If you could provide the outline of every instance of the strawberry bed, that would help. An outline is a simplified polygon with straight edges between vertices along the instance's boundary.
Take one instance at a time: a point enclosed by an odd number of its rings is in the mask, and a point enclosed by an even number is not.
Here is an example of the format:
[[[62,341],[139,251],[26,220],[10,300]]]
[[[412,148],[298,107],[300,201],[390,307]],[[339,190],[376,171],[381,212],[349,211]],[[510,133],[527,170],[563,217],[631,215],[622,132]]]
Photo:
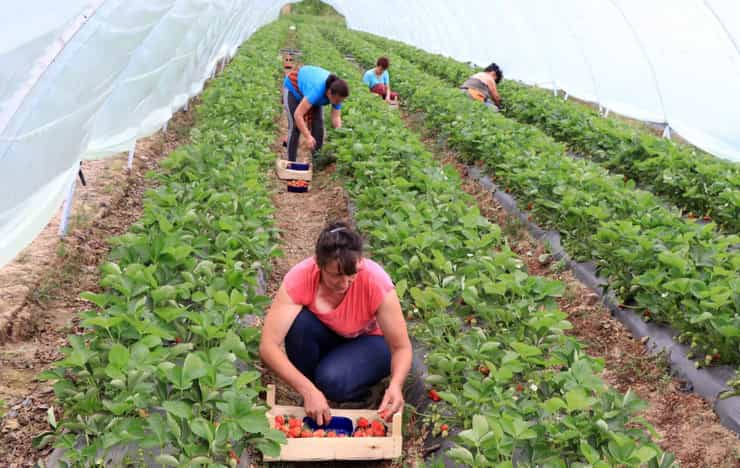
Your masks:
[[[670,324],[681,332],[680,340],[691,345],[697,355],[710,357],[709,362],[738,363],[740,356],[740,252],[732,247],[740,242],[738,235],[720,235],[711,223],[704,226],[685,221],[674,211],[667,209],[653,194],[635,189],[633,181],[610,175],[602,168],[586,160],[575,160],[566,155],[563,147],[533,127],[516,123],[464,97],[462,93],[396,56],[394,63],[395,86],[407,100],[409,107],[424,114],[426,125],[446,138],[448,144],[469,162],[482,161],[498,183],[530,207],[532,217],[539,225],[559,232],[567,250],[578,259],[595,259],[600,275],[606,277],[622,302],[653,319]],[[388,50],[377,48],[355,34],[343,29],[326,27],[324,31],[345,51],[367,66]]]
[[[426,379],[435,400],[427,417],[435,433],[447,432],[451,427],[463,429],[456,438],[458,445],[447,454],[463,464],[511,466],[515,453],[520,463],[562,465],[585,462],[597,466],[644,463],[653,466],[671,466],[672,458],[651,441],[645,430],[650,426],[633,415],[644,405],[630,391],[624,396],[608,388],[598,376],[604,364],[587,356],[576,340],[563,334],[570,325],[554,300],[564,291],[562,283],[528,275],[521,263],[506,244],[498,226],[490,224],[474,207],[476,202],[462,191],[459,176],[451,169],[443,169],[397,115],[373,95],[363,92],[359,70],[344,59],[327,37],[304,19],[298,26],[300,44],[307,63],[318,64],[349,79],[353,94],[342,111],[345,128],[333,131],[326,149],[338,160],[338,171],[348,179],[346,184],[357,207],[356,217],[361,230],[368,236],[373,258],[379,259],[396,282],[397,292],[411,321],[413,336],[430,351],[425,360],[433,374]],[[452,410],[442,415],[440,404]]]
[[[714,220],[730,233],[740,233],[740,165],[717,158],[692,147],[661,138],[646,130],[642,130],[618,120],[602,118],[598,112],[585,106],[554,96],[550,91],[530,87],[507,79],[499,87],[505,102],[504,114],[524,123],[535,125],[576,152],[597,162],[611,171],[623,174],[682,209],[689,218],[702,218],[707,221]],[[392,51],[445,81],[449,85],[458,86],[476,70],[465,64],[443,56],[429,53],[409,45],[366,33],[357,33],[364,39],[387,51]]]
[[[275,118],[278,112],[276,85],[281,71],[274,59],[287,31],[287,23],[275,23],[256,32],[242,47],[227,70],[204,92],[190,144],[175,151],[162,163],[163,171],[153,176],[158,186],[146,194],[143,216],[126,234],[111,240],[113,248],[108,262],[101,267],[101,292],[83,295],[96,309],[81,313],[82,334],[70,336],[64,359],[41,377],[54,381],[54,392],[65,413],[60,421],[49,418],[56,431],[40,436],[38,445],[50,443],[64,451],[60,461],[71,466],[92,466],[113,448],[124,446],[140,447],[130,463],[145,463],[144,451],[156,455],[145,461],[163,466],[234,465],[247,445],[268,453],[277,453],[285,436],[269,426],[260,396],[260,372],[254,367],[260,330],[240,325],[240,316],[260,313],[268,299],[257,292],[258,276],[279,252],[265,174],[274,163]]]

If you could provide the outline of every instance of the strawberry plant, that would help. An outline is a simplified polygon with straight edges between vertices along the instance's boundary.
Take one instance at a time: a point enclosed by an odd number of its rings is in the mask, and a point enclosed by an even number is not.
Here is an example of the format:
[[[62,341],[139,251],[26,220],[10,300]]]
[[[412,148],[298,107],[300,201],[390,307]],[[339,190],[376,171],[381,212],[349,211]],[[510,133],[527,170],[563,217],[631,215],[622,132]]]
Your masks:
[[[163,172],[154,176],[159,186],[147,192],[141,219],[125,234],[112,240],[113,249],[108,262],[101,267],[101,292],[82,294],[96,309],[81,313],[83,334],[70,336],[64,359],[41,377],[54,381],[54,391],[64,409],[64,419],[56,425],[56,431],[39,437],[38,446],[54,441],[55,447],[67,449],[62,460],[69,466],[91,466],[112,447],[133,444],[143,449],[163,449],[155,461],[165,466],[201,465],[234,466],[237,456],[248,445],[269,454],[277,454],[285,435],[269,426],[260,397],[259,372],[255,366],[259,330],[239,325],[240,316],[261,313],[268,299],[257,293],[258,270],[268,268],[272,257],[278,255],[276,230],[272,225],[272,207],[264,176],[275,158],[270,148],[276,131],[274,120],[280,109],[275,104],[280,71],[273,61],[287,29],[287,23],[276,23],[257,32],[241,50],[228,69],[204,92],[202,105],[197,109],[197,124],[191,133],[192,143],[173,152],[162,164]]]
[[[583,105],[554,96],[547,90],[530,87],[510,80],[500,83],[500,90],[505,102],[504,114],[524,123],[535,125],[557,140],[564,143],[575,152],[599,163],[611,171],[635,180],[644,187],[678,206],[688,214],[711,214],[710,218],[731,233],[740,233],[740,165],[711,156],[688,145],[679,144],[615,119],[602,118],[598,112]],[[476,70],[466,64],[395,41],[366,33],[359,33],[361,37],[388,51],[392,51],[446,81],[448,85],[458,86]]]
[[[498,227],[480,215],[473,199],[460,189],[461,180],[452,168],[443,169],[394,111],[368,93],[363,93],[358,69],[333,47],[335,43],[345,47],[351,40],[345,31],[316,30],[306,18],[299,26],[299,40],[307,62],[319,64],[349,79],[355,91],[343,111],[344,128],[333,131],[325,150],[333,154],[357,208],[356,220],[367,237],[373,257],[379,259],[394,279],[405,311],[413,311],[412,334],[430,350],[428,357],[430,396],[453,410],[447,424],[465,429],[457,439],[460,445],[449,454],[462,463],[488,465],[511,463],[514,454],[525,465],[539,465],[644,463],[651,466],[671,466],[671,456],[663,453],[646,435],[649,425],[633,415],[642,405],[631,392],[623,396],[608,388],[598,376],[603,364],[585,355],[577,341],[564,333],[570,326],[554,300],[564,291],[561,283],[528,275],[522,263],[509,248]],[[361,61],[365,59],[358,49],[347,47]],[[488,370],[487,376],[479,370],[482,365]]]
[[[737,280],[740,269],[740,252],[733,247],[740,243],[739,236],[718,234],[713,223],[704,226],[684,221],[677,212],[665,208],[660,200],[648,192],[636,190],[634,181],[611,175],[603,168],[586,160],[575,160],[566,155],[564,147],[535,128],[509,120],[468,99],[461,98],[461,93],[399,58],[394,58],[395,86],[407,101],[410,108],[424,114],[426,125],[445,138],[469,164],[481,160],[501,184],[505,183],[524,203],[532,205],[532,218],[542,226],[559,231],[564,245],[577,259],[593,259],[622,301],[638,308],[652,310],[651,319],[670,323],[682,333],[681,339],[693,343],[697,353],[718,354],[723,361],[736,363],[740,358],[740,302]],[[334,41],[364,64],[373,63],[373,58],[386,53],[345,30],[326,27],[326,31]]]

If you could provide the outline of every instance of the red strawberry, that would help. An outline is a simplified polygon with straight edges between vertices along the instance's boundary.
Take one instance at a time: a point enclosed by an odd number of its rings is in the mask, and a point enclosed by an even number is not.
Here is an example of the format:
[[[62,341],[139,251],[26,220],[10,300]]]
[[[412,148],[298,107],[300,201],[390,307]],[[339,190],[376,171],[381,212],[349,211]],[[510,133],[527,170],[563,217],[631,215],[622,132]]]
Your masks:
[[[325,431],[322,429],[316,429],[318,430],[314,431],[313,436],[314,437],[320,438],[325,436]]]
[[[347,437],[347,435],[343,433],[341,433],[336,436],[339,438],[343,438]]]
[[[308,429],[303,429],[301,432],[300,437],[303,438],[310,438],[314,436],[312,432]]]
[[[443,424],[440,426],[440,430],[443,431],[448,431],[449,427],[447,424]]]
[[[524,387],[520,382],[516,387],[516,391],[518,392],[522,392],[524,388]]]
[[[712,220],[712,219],[709,215],[705,215],[703,218],[703,220],[708,222]]]
[[[487,366],[483,365],[478,366],[478,370],[482,375],[487,376],[490,374],[490,370]]]
[[[184,340],[178,336],[176,337],[175,338],[175,342],[178,344],[182,342]]]
[[[531,211],[533,207],[533,203],[529,202],[531,203],[528,203],[527,208],[527,210]]]
[[[718,361],[719,359],[720,361],[721,355],[719,353],[715,353],[712,357],[713,357],[713,359]]]
[[[440,401],[441,399],[436,390],[432,389],[428,391],[429,398],[433,401]]]
[[[367,435],[365,431],[361,429],[359,429],[354,433],[354,437],[367,437]]]
[[[326,437],[329,438],[336,438],[337,436],[336,432],[334,431],[330,431],[326,432]]]
[[[360,417],[357,421],[357,427],[360,428],[364,428],[362,429],[369,427],[370,425],[369,421],[365,418],[364,417]]]
[[[380,422],[376,420],[371,423],[372,433],[375,436],[385,436],[385,426]]]
[[[275,419],[275,424],[278,428],[279,427],[285,424],[285,420],[284,416],[280,415],[276,416],[275,415],[274,421]]]
[[[290,418],[288,423],[290,428],[292,429],[293,428],[299,427],[299,429],[302,425],[302,423],[299,419],[295,418]]]
[[[296,427],[292,427],[289,431],[288,437],[297,438],[301,437],[302,431],[301,425]]]

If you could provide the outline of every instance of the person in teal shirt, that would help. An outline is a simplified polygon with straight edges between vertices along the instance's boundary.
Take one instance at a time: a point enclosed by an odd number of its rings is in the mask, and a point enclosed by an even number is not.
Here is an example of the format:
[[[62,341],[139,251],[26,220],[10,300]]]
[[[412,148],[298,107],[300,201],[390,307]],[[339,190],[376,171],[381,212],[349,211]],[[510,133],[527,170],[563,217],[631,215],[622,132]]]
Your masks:
[[[389,83],[389,76],[388,72],[389,64],[389,59],[386,57],[380,57],[376,63],[376,67],[366,71],[363,77],[363,82],[367,85],[371,92],[379,95],[389,102],[392,102],[398,99],[398,94],[391,91]]]
[[[331,104],[332,108],[331,120],[333,128],[340,128],[342,124],[341,119],[341,109],[343,100],[349,95],[349,88],[346,82],[323,68],[315,66],[304,66],[287,74],[283,83],[283,103],[288,116],[288,159],[296,162],[299,139],[301,134],[314,155],[323,145],[323,106]]]

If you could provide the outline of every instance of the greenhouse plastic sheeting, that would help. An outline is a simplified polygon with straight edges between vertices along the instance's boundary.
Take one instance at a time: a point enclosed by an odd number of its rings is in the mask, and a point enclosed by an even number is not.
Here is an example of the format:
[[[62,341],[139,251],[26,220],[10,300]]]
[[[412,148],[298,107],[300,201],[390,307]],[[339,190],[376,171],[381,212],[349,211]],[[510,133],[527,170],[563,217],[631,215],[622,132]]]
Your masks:
[[[14,3],[11,14],[5,13],[0,21],[0,266],[6,263],[36,236],[58,209],[76,174],[81,159],[101,158],[132,148],[137,139],[155,132],[191,97],[199,92],[219,59],[233,55],[238,45],[262,25],[275,19],[283,2],[260,0],[29,0]]]
[[[440,0],[393,0],[382,2],[362,2],[351,0],[333,0],[328,2],[347,18],[348,27],[400,40],[429,51],[482,65],[495,61],[503,68],[505,76],[538,86],[563,90],[573,96],[598,103],[605,108],[634,118],[667,124],[696,146],[723,158],[740,162],[740,2],[733,0],[574,0],[556,2],[549,0],[470,0],[461,4]]]

